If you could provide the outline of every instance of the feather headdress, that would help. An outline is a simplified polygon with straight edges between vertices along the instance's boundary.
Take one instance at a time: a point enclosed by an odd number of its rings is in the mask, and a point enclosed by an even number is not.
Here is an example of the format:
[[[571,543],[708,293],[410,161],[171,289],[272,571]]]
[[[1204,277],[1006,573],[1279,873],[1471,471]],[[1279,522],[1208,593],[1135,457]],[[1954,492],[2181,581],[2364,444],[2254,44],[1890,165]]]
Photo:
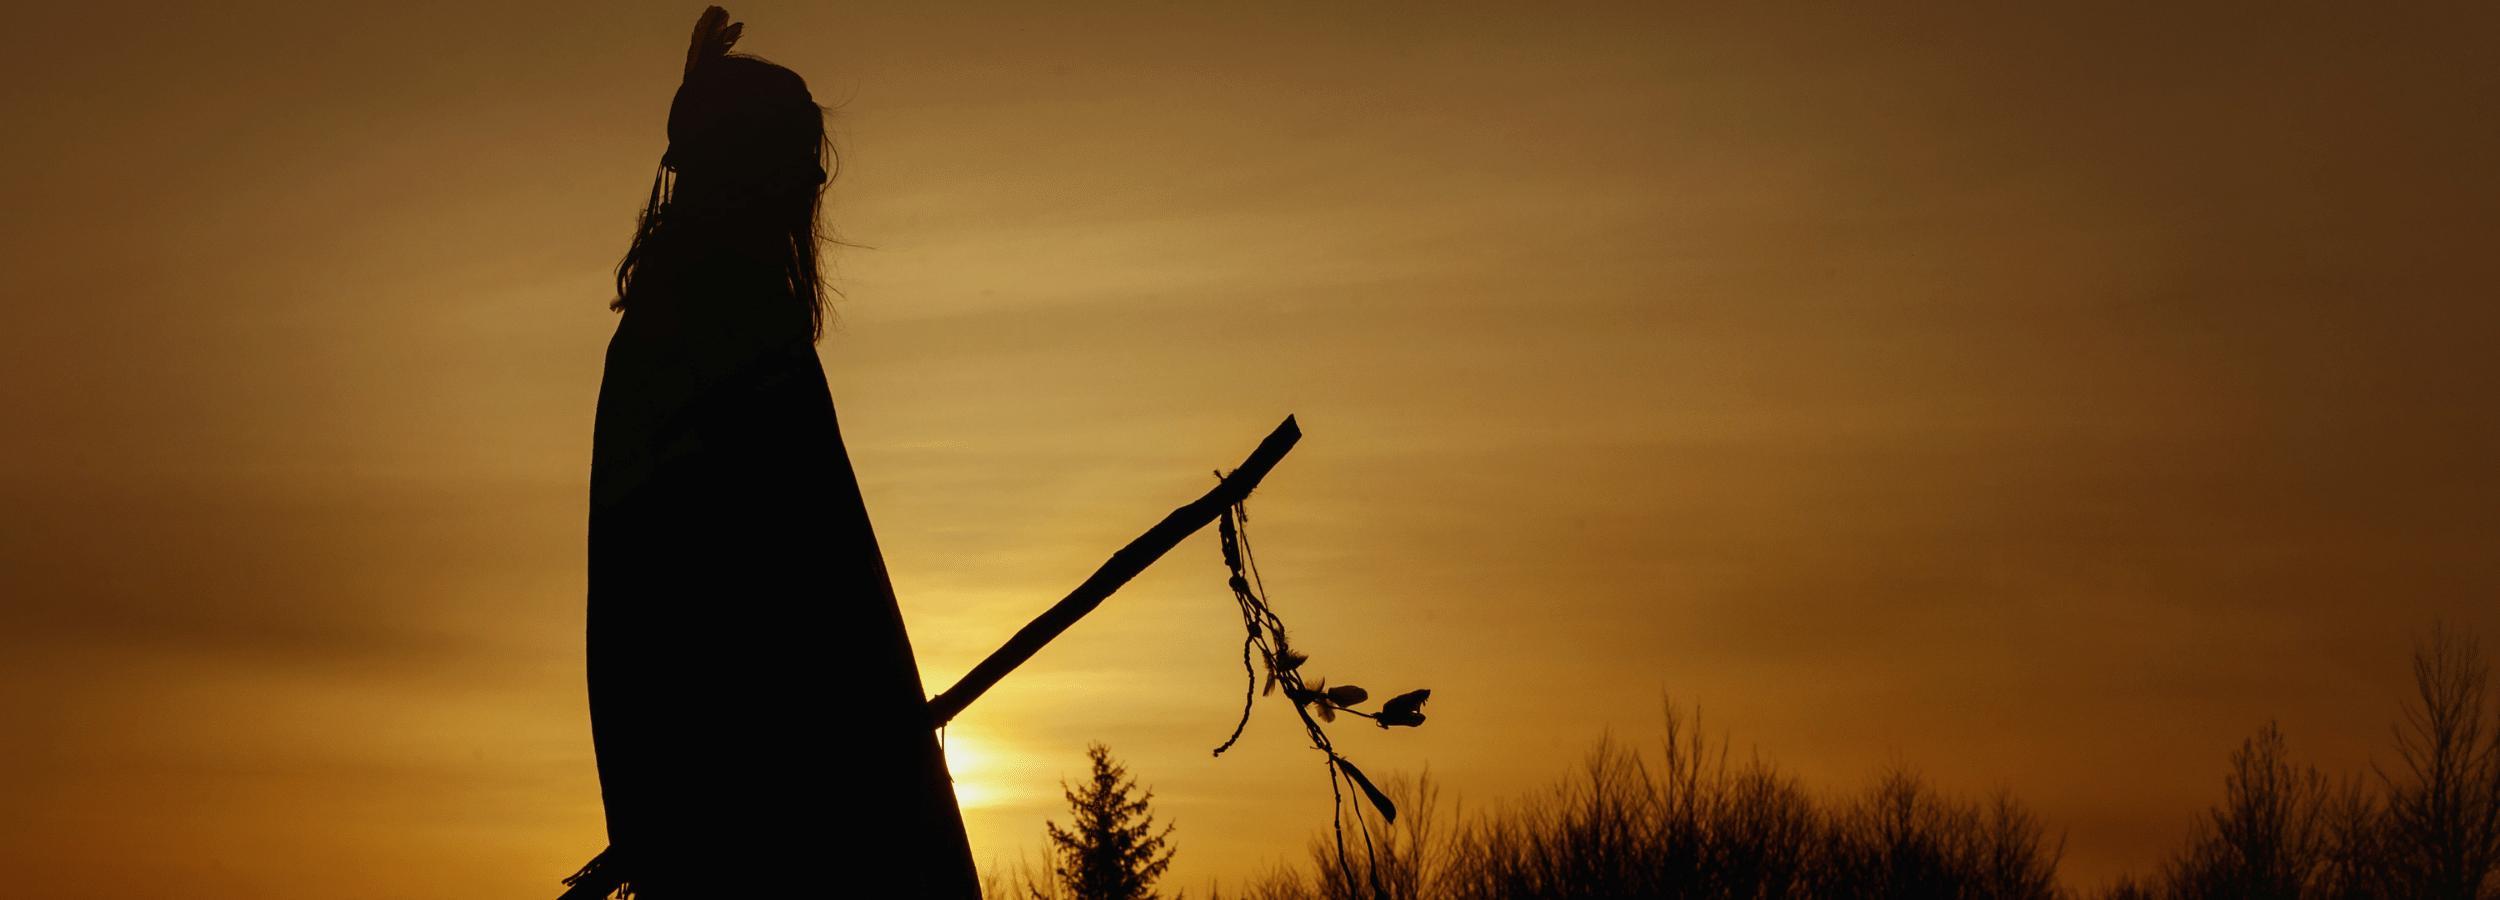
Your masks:
[[[663,163],[680,173],[689,168],[768,175],[775,181],[821,184],[827,175],[816,156],[822,133],[821,109],[815,105],[802,80],[790,70],[731,51],[744,30],[722,7],[710,6],[699,17],[691,36],[683,80],[672,102],[668,126],[671,147]]]
[[[742,33],[743,23],[730,21],[728,13],[720,6],[708,6],[695,24],[688,52],[684,77],[690,80],[707,61],[725,57]]]
[[[743,32],[743,23],[731,21],[726,9],[710,5],[699,17],[692,32],[681,82],[671,105],[668,130],[672,145],[662,164],[679,169],[702,151],[687,145],[701,142],[703,134],[717,126],[724,117],[718,90],[712,88],[723,73],[721,64]]]

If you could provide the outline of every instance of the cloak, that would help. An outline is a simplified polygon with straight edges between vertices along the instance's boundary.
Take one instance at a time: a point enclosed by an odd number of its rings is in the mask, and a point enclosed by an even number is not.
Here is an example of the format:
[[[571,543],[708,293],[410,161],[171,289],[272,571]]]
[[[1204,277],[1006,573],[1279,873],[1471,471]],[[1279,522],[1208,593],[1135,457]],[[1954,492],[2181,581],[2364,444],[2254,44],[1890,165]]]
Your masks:
[[[594,427],[586,640],[591,721],[613,860],[639,897],[657,899],[771,896],[977,897],[978,888],[964,829],[905,628],[842,438],[806,311],[767,270],[714,254],[642,271],[608,348]]]

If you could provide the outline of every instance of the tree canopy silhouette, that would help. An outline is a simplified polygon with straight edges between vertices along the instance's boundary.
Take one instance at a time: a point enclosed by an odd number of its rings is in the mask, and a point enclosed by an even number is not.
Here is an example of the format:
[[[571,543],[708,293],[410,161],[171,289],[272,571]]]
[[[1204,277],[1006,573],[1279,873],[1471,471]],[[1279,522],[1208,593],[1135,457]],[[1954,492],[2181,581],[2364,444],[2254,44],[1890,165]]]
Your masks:
[[[1058,860],[1053,870],[1061,886],[1078,900],[1143,900],[1157,896],[1151,888],[1169,867],[1174,852],[1166,841],[1174,826],[1168,823],[1158,832],[1149,809],[1152,791],[1138,788],[1123,765],[1113,761],[1106,746],[1098,742],[1088,746],[1092,774],[1083,786],[1064,790],[1074,821],[1065,830],[1053,821],[1045,825]]]

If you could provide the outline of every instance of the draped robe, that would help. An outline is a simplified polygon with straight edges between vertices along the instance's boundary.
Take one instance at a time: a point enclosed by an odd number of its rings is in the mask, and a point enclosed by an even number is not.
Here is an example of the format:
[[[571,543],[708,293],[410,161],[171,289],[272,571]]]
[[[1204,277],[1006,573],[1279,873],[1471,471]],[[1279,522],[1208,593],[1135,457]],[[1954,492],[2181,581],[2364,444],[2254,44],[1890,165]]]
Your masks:
[[[608,348],[595,425],[589,546],[587,661],[593,735],[613,857],[640,896],[655,899],[771,896],[975,897],[978,892],[969,848],[905,628],[844,445],[805,313],[768,269],[714,251],[643,269]]]

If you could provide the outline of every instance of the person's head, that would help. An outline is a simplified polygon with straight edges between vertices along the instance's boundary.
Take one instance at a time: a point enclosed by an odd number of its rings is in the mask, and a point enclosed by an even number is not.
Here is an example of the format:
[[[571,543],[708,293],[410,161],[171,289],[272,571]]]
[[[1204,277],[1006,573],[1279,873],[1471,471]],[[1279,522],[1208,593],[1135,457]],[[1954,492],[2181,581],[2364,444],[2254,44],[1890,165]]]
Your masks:
[[[616,272],[617,296],[611,307],[622,311],[634,298],[637,275],[699,253],[776,268],[792,302],[805,305],[812,328],[820,333],[827,310],[818,270],[819,208],[833,159],[824,124],[825,109],[815,103],[803,79],[794,71],[755,57],[727,52],[743,28],[718,7],[709,7],[697,24],[683,81],[671,105],[667,129],[669,144],[632,242]]]

